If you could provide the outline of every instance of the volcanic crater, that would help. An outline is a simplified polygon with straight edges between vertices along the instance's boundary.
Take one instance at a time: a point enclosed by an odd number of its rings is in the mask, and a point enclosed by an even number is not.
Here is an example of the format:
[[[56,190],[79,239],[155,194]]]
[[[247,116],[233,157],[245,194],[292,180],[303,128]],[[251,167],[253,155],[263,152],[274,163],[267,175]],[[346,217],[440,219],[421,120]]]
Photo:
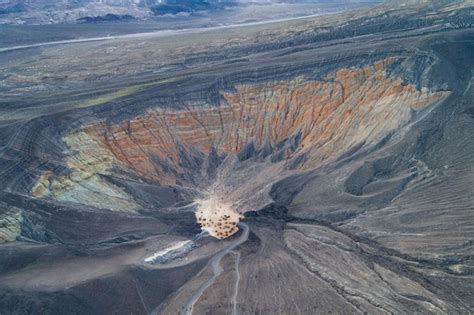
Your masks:
[[[48,29],[47,39],[63,28],[38,27],[38,31],[22,40],[21,46],[0,48],[0,314],[470,314],[474,308],[474,37],[472,32],[472,1],[390,1],[366,9],[272,23],[37,44],[42,40],[40,29]],[[9,41],[26,32],[3,32]]]
[[[104,179],[101,175],[131,176],[156,185],[177,187],[187,190],[197,198],[197,222],[213,236],[223,239],[236,233],[239,220],[244,212],[262,208],[271,203],[270,191],[272,184],[285,177],[329,164],[375,146],[392,134],[411,122],[417,114],[449,95],[448,91],[433,91],[425,87],[418,88],[391,74],[394,64],[400,64],[400,57],[389,57],[359,68],[341,68],[327,74],[323,80],[308,79],[303,75],[285,80],[238,84],[220,93],[222,99],[216,104],[196,103],[187,104],[185,109],[173,110],[156,107],[139,116],[112,124],[105,121],[91,122],[63,137],[68,148],[66,154],[70,174],[57,176],[46,170],[31,190],[35,197],[49,197],[125,211],[134,211],[147,205],[137,203],[125,190]]]

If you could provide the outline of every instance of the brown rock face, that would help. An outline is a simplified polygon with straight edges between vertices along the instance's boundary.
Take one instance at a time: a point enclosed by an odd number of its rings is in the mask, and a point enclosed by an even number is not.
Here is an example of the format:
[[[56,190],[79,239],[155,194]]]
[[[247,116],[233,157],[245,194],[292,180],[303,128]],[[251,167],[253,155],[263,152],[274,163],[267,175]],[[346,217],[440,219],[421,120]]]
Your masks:
[[[413,113],[443,98],[448,92],[432,92],[425,88],[418,90],[414,87],[387,75],[386,67],[395,60],[390,58],[360,69],[341,69],[329,75],[323,80],[306,80],[303,76],[291,80],[237,85],[234,92],[223,92],[224,101],[217,106],[194,106],[184,110],[156,110],[119,124],[110,126],[104,122],[92,123],[64,138],[71,152],[68,164],[72,175],[55,178],[48,173],[43,176],[32,190],[35,196],[49,196],[62,200],[97,205],[124,211],[132,211],[138,207],[127,193],[97,175],[110,175],[114,166],[130,171],[141,177],[163,185],[195,185],[196,181],[188,184],[186,176],[190,173],[197,174],[199,189],[207,190],[208,195],[223,198],[229,211],[236,219],[225,229],[218,225],[219,215],[200,216],[209,220],[214,219],[214,223],[197,218],[201,224],[219,238],[224,238],[235,233],[240,212],[261,207],[268,201],[269,188],[272,182],[282,177],[285,170],[280,165],[264,164],[240,175],[233,171],[233,166],[227,165],[215,181],[207,179],[202,163],[213,149],[220,155],[237,154],[250,145],[250,151],[266,150],[279,156],[277,162],[303,157],[298,164],[299,169],[315,168],[335,160],[352,148],[375,145],[391,132],[409,123]],[[218,205],[212,208],[219,209],[224,205]]]
[[[445,92],[431,92],[425,89],[417,90],[413,86],[404,84],[399,79],[388,77],[383,69],[395,59],[391,58],[360,69],[342,69],[329,76],[323,81],[308,81],[301,77],[290,81],[278,81],[255,84],[237,85],[235,93],[223,93],[226,102],[216,107],[190,108],[186,111],[157,111],[109,128],[104,122],[84,127],[84,131],[112,153],[120,164],[142,176],[154,179],[163,184],[176,184],[175,175],[182,171],[179,165],[181,144],[186,148],[193,147],[207,155],[213,146],[220,153],[237,153],[250,141],[254,141],[256,147],[260,147],[267,142],[273,146],[298,133],[300,139],[297,149],[287,153],[287,159],[307,151],[310,156],[305,167],[314,167],[338,157],[353,146],[363,143],[373,143],[408,121],[411,110],[418,110],[444,97]],[[154,163],[153,157],[157,158],[164,163]]]

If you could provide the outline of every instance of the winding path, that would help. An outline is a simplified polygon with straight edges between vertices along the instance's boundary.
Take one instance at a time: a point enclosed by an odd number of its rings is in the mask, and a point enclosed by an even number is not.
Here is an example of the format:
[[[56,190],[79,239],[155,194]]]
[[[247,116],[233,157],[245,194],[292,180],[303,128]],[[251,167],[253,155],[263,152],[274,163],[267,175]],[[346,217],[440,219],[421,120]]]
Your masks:
[[[223,270],[220,264],[223,257],[224,257],[236,248],[247,240],[249,235],[249,227],[246,223],[240,222],[238,226],[242,228],[243,232],[237,241],[232,243],[226,248],[217,254],[209,261],[209,265],[213,268],[213,274],[189,299],[184,309],[181,313],[183,315],[191,315],[195,304],[206,290],[214,283],[216,278],[221,275]],[[236,309],[235,301],[236,299],[236,293],[234,293],[234,313]],[[236,264],[240,263],[240,254],[239,254]],[[237,283],[237,290],[238,288],[238,281]],[[240,273],[238,278],[240,278]]]
[[[231,252],[236,256],[235,259],[235,267],[234,265],[236,275],[236,279],[234,287],[234,293],[232,298],[233,310],[232,315],[237,315],[237,299],[239,290],[240,276],[240,254],[241,253],[233,251],[235,252]]]

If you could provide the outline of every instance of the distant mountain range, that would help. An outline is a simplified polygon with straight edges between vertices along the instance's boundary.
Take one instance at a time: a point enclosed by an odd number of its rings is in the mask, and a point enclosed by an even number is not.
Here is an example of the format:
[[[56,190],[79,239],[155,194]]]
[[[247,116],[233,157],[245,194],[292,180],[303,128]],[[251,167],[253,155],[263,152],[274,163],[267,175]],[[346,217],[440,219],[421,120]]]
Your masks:
[[[199,12],[221,10],[232,7],[261,4],[284,3],[302,3],[320,5],[349,5],[378,2],[367,0],[0,0],[0,24],[49,24],[69,22],[97,22],[122,20],[123,17],[145,18],[150,16],[177,15],[187,15]]]

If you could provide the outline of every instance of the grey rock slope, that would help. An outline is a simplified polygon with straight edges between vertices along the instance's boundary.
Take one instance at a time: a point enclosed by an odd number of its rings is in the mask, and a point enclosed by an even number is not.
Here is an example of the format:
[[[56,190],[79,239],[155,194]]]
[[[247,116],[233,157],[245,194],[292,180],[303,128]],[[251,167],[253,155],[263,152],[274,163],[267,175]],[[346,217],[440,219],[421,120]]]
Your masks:
[[[176,34],[154,34],[97,41],[25,48],[0,52],[0,314],[256,314],[363,314],[469,314],[473,311],[474,275],[473,247],[474,227],[474,112],[472,79],[474,42],[470,1],[434,4],[385,5],[342,14],[263,25]],[[217,239],[202,232],[194,213],[208,197],[242,216],[238,232]]]

